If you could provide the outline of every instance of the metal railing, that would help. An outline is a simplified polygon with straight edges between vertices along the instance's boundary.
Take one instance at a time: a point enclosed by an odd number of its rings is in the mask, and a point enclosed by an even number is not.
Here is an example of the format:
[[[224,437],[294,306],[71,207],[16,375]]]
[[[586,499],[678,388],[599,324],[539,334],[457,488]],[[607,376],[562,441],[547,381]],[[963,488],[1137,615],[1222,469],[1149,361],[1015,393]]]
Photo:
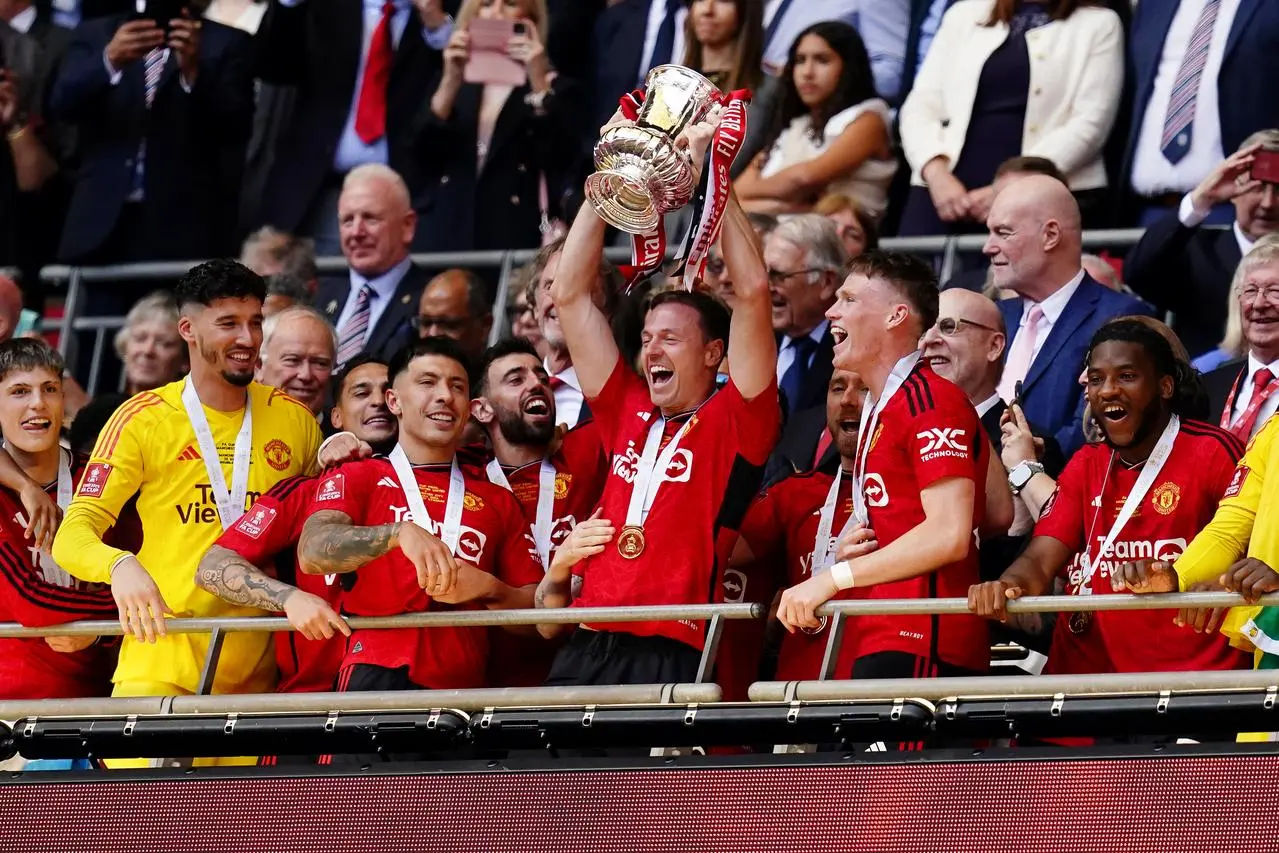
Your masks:
[[[41,269],[40,279],[48,285],[66,285],[63,316],[54,320],[43,319],[41,331],[59,334],[59,349],[70,363],[77,355],[78,333],[93,332],[92,354],[86,390],[91,394],[97,393],[109,336],[125,325],[123,316],[81,317],[85,286],[115,281],[164,282],[176,280],[199,261],[172,261],[92,267],[53,265]],[[538,254],[535,249],[419,254],[411,255],[414,265],[430,269],[468,267],[500,270],[493,310],[493,322],[489,343],[499,340],[510,323],[506,310],[514,267],[530,262]],[[883,248],[940,258],[939,277],[943,282],[951,277],[961,253],[979,253],[987,238],[978,235],[887,238],[880,242]],[[1086,249],[1112,248],[1125,250],[1135,244],[1144,232],[1140,229],[1085,231],[1082,238]],[[317,267],[322,274],[341,273],[348,269],[343,257],[317,258]],[[604,254],[615,263],[629,261],[629,248],[609,247]]]
[[[1247,689],[1279,683],[1279,671],[1248,672],[1124,674],[1109,676],[1037,676],[1030,678],[989,677],[845,682],[830,682],[848,617],[870,615],[969,615],[966,598],[938,599],[874,599],[831,602],[818,608],[817,614],[829,619],[824,657],[817,680],[802,682],[761,682],[750,688],[753,701],[778,701],[884,697],[887,692],[918,698],[1004,691],[1024,695],[1064,692],[1053,679],[1075,679],[1059,682],[1078,693],[1155,689]],[[711,679],[726,620],[764,619],[766,606],[756,603],[585,608],[456,611],[406,614],[388,617],[350,617],[351,629],[506,626],[546,624],[617,624],[648,621],[709,620],[695,683],[707,684]],[[1029,597],[1007,602],[1010,613],[1143,610],[1190,608],[1220,608],[1250,605],[1240,596],[1225,592],[1151,595],[1047,596]],[[211,637],[196,695],[210,695],[225,635],[237,632],[274,632],[292,629],[284,617],[238,617],[234,618],[172,619],[165,622],[170,633],[208,633]],[[0,622],[0,638],[25,638],[49,636],[120,636],[123,632],[118,621],[99,620],[35,628]],[[0,720],[33,714],[67,715],[70,708],[124,708],[133,706],[109,704],[71,705],[64,701],[32,703],[0,702]],[[239,695],[226,698],[227,704],[275,710],[320,710],[305,702],[272,706],[273,701]],[[1256,604],[1279,607],[1279,593],[1260,597]],[[520,697],[500,689],[476,696],[503,695],[516,702]],[[75,702],[116,703],[136,700],[93,699]],[[907,685],[931,685],[926,689]],[[132,713],[118,710],[101,713]]]

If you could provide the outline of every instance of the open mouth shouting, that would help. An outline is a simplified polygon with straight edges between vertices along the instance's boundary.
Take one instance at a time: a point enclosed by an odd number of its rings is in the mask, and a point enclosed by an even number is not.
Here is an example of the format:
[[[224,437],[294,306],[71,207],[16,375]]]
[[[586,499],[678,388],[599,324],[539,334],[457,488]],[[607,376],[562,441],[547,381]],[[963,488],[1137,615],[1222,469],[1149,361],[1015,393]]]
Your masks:
[[[673,369],[669,366],[658,364],[653,364],[649,366],[649,384],[652,389],[660,389],[668,387],[671,382],[673,382],[675,375]]]
[[[528,419],[539,421],[549,420],[551,416],[551,405],[545,394],[537,391],[528,395],[521,408],[521,413]]]
[[[1116,402],[1108,402],[1102,404],[1096,415],[1105,430],[1108,434],[1116,431],[1125,432],[1130,419],[1130,414],[1126,407]]]
[[[241,372],[252,371],[254,368],[254,363],[256,359],[256,354],[253,350],[245,348],[236,348],[226,352],[226,357],[227,363],[230,368]]]

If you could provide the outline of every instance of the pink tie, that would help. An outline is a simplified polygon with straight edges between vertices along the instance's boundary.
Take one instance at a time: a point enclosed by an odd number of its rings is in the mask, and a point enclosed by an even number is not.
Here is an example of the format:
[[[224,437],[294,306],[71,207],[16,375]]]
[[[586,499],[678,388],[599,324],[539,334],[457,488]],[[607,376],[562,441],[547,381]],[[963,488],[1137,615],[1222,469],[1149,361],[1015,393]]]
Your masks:
[[[1007,403],[1011,404],[1015,397],[1016,382],[1024,381],[1030,369],[1037,340],[1039,322],[1043,316],[1042,308],[1037,304],[1029,309],[1024,326],[1014,339],[1006,360],[998,391],[1001,398]]]

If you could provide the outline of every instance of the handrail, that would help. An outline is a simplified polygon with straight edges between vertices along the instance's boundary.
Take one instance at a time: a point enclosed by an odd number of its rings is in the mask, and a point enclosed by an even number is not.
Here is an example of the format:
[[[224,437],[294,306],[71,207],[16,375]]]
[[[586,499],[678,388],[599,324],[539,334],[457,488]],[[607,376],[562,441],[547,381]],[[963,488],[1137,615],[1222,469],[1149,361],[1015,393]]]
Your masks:
[[[748,696],[752,702],[812,702],[899,699],[920,699],[933,702],[951,699],[1022,697],[1054,697],[1060,695],[1102,695],[1144,693],[1250,691],[1279,689],[1279,670],[1225,670],[1218,671],[1087,674],[1083,675],[1042,675],[1026,677],[994,676],[950,677],[907,679],[821,680],[791,682],[757,682],[749,687]]]
[[[330,693],[295,693],[196,695],[183,696],[0,701],[0,720],[12,721],[26,717],[85,717],[250,714],[282,713],[379,712],[445,708],[470,712],[488,708],[551,707],[604,705],[632,705],[709,703],[721,701],[722,692],[718,685],[707,683],[466,689]]]
[[[511,626],[545,624],[617,624],[634,622],[720,619],[739,620],[764,618],[766,606],[758,603],[719,604],[454,611],[425,612],[383,617],[347,617],[348,624],[354,629]],[[1231,592],[1148,594],[1144,595],[1040,596],[1012,600],[1007,603],[1009,613],[1024,613],[1223,608],[1256,605],[1279,606],[1279,593],[1262,596],[1255,603]],[[817,609],[818,616],[911,615],[969,615],[966,598],[941,598],[937,599],[868,599],[830,602]],[[287,618],[279,616],[212,618],[168,618],[165,623],[167,631],[174,634],[222,632],[228,633],[292,631]],[[30,627],[12,623],[0,623],[0,638],[31,638],[51,636],[118,636],[124,633],[117,620],[84,620],[42,627]]]

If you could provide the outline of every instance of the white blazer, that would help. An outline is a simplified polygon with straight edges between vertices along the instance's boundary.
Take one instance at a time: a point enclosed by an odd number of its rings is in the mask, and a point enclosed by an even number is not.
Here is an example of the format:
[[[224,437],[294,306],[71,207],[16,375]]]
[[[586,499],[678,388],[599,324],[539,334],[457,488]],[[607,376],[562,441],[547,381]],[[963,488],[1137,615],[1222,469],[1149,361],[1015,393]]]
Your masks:
[[[1124,45],[1121,21],[1115,12],[1102,7],[1082,7],[1066,19],[1055,21],[1025,33],[1030,60],[1030,81],[1021,154],[1048,158],[1067,175],[1071,190],[1097,189],[1108,184],[1101,152],[1117,115],[1124,77]],[[899,116],[902,145],[912,171],[912,185],[925,186],[920,169],[936,156],[948,156],[953,167],[963,148],[982,69],[987,60],[1009,35],[1008,25],[983,26],[994,6],[992,0],[961,0],[947,11]]]

